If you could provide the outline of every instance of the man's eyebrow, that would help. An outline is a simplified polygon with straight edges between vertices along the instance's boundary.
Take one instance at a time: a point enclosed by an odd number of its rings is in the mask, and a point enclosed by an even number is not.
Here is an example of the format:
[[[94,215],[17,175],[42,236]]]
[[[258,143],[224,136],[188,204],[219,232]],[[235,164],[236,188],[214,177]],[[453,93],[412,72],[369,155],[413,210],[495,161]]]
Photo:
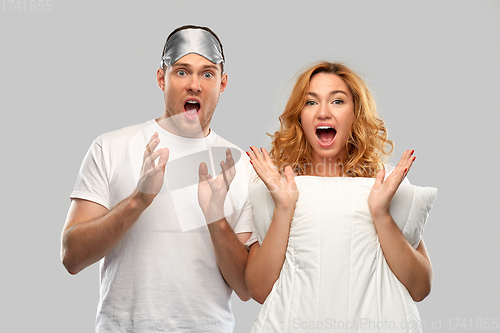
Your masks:
[[[340,90],[334,90],[329,93],[330,95],[334,95],[340,93],[344,94],[344,95],[348,96],[344,91]],[[306,94],[314,97],[318,97],[319,96],[315,93],[313,92],[309,92]]]
[[[190,64],[186,63],[177,62],[173,64],[172,67],[190,67]]]
[[[216,65],[205,65],[204,68],[206,69],[211,68],[209,69],[214,69],[216,70],[220,68]]]
[[[173,63],[172,67],[184,67],[188,68],[192,67],[192,65],[188,63],[180,63],[178,62],[174,64]],[[204,64],[203,69],[212,69],[217,70],[219,67],[217,65],[213,64],[209,65],[205,65]]]

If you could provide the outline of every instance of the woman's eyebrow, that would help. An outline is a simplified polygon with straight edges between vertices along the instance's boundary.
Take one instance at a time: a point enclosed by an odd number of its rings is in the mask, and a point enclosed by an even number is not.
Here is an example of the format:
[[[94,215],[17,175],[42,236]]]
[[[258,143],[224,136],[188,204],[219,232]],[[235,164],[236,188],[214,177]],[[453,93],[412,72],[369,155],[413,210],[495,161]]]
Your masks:
[[[339,90],[334,90],[330,92],[329,95],[334,95],[340,93],[344,94],[344,95],[348,96],[345,91]],[[306,94],[314,97],[317,97],[318,95],[316,93],[312,92],[309,92]]]

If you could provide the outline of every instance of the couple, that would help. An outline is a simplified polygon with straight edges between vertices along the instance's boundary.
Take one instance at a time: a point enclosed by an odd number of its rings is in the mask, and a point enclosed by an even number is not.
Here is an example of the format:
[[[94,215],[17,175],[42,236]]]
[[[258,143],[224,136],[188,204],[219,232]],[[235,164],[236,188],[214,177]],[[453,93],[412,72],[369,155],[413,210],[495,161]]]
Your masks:
[[[83,161],[74,190],[70,196],[72,200],[62,235],[61,255],[64,266],[73,275],[96,262],[100,261],[100,294],[96,322],[96,332],[232,332],[234,325],[230,304],[232,289],[244,301],[254,298],[260,303],[266,302],[253,329],[262,332],[279,332],[304,328],[304,318],[287,318],[284,324],[278,323],[285,314],[273,312],[273,304],[286,302],[286,291],[272,290],[286,265],[288,237],[291,232],[295,207],[300,208],[300,179],[309,176],[319,179],[353,177],[369,177],[372,181],[368,204],[383,254],[393,273],[417,302],[430,292],[432,268],[422,240],[413,249],[393,220],[389,208],[392,198],[414,161],[413,152],[407,151],[389,177],[384,179],[383,160],[392,144],[386,137],[385,126],[377,116],[371,96],[363,82],[347,68],[340,65],[325,63],[312,67],[299,77],[285,111],[281,117],[281,130],[275,133],[271,151],[251,149],[248,160],[237,147],[220,137],[209,128],[220,95],[227,86],[222,45],[215,33],[206,27],[184,26],[173,31],[167,39],[156,81],[164,94],[165,110],[160,118],[102,135],[94,141]],[[250,205],[249,183],[255,180],[255,171],[267,187],[275,205],[266,237],[260,231],[252,211],[263,207]],[[274,303],[269,305],[266,299],[272,294]]]

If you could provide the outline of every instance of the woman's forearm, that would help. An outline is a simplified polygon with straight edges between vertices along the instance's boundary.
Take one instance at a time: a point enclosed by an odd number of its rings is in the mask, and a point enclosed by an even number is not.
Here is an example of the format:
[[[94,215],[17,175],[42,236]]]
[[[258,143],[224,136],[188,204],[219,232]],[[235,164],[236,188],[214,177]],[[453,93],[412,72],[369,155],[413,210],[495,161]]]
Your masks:
[[[379,217],[374,217],[374,221],[381,247],[389,267],[401,283],[407,288],[414,301],[418,302],[422,300],[430,293],[433,274],[432,266],[424,244],[422,239],[416,251],[407,241],[390,215],[389,214]]]
[[[248,288],[252,297],[258,302],[262,304],[270,293],[274,284],[279,277],[285,258],[288,241],[290,226],[294,210],[292,209],[278,209],[276,208],[273,213],[272,221],[265,237],[260,247],[256,244],[251,248],[248,261],[245,275]]]

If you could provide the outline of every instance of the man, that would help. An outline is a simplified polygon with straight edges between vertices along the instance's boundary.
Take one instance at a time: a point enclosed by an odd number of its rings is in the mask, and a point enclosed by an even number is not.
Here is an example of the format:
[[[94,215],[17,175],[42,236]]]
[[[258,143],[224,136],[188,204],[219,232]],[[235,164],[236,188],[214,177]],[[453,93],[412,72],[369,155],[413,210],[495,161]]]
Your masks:
[[[66,223],[62,233],[61,257],[64,265],[71,275],[100,260],[100,297],[96,321],[96,332],[158,332],[232,332],[234,324],[230,306],[231,289],[244,301],[250,298],[244,279],[248,251],[244,244],[250,239],[252,219],[247,187],[253,170],[238,148],[221,138],[210,129],[210,123],[220,95],[227,87],[227,75],[223,70],[224,58],[222,46],[217,36],[208,27],[184,26],[173,31],[167,39],[160,67],[157,71],[157,81],[164,94],[165,108],[160,118],[102,135],[94,141],[82,164],[74,191]],[[221,161],[221,171],[215,169],[214,161]]]

